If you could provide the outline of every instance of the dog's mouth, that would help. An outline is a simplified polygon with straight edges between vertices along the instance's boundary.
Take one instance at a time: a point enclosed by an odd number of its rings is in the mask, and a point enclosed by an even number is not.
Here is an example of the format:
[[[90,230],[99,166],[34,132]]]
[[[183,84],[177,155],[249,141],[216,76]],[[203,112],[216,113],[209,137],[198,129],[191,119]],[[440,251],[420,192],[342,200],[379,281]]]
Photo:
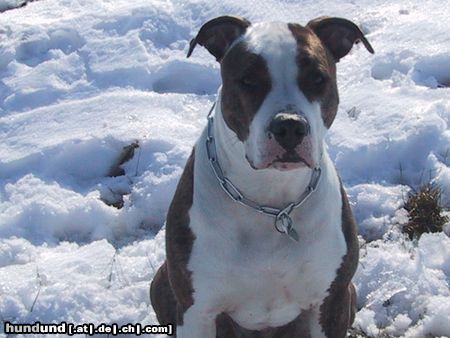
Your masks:
[[[282,171],[287,171],[304,167],[313,168],[311,161],[301,156],[295,151],[286,151],[281,155],[277,156],[273,159],[269,161],[265,161],[265,162],[258,166],[256,166],[246,155],[246,158],[251,167],[256,170],[266,169],[270,169],[270,168]]]
[[[293,151],[286,151],[286,152],[281,155],[282,156],[277,156],[276,159],[272,162],[290,163],[305,162],[305,164],[306,164],[305,160],[297,153]]]
[[[285,152],[281,157],[279,156],[274,160],[270,163],[269,167],[280,170],[290,170],[295,169],[306,166],[312,168],[312,164],[307,160],[303,157],[298,154],[298,153],[292,151],[290,152]]]
[[[273,139],[265,139],[264,143],[257,146],[252,146],[252,143],[246,143],[245,157],[252,168],[256,170],[269,169],[273,169],[282,171],[286,171],[301,168],[315,168],[315,163],[314,148],[312,142],[312,138],[309,136],[304,139],[300,144],[292,148],[287,148],[283,147]]]

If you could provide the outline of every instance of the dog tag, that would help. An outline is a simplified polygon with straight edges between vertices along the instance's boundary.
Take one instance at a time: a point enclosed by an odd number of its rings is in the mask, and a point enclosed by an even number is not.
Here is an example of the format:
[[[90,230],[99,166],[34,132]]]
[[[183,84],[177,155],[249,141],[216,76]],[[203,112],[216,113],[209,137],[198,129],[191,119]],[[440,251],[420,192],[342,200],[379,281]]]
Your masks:
[[[299,240],[299,237],[297,232],[292,226],[288,229],[288,233],[287,233],[290,238],[296,242],[300,241]]]
[[[291,217],[287,214],[285,213],[281,213],[283,214],[278,215],[275,220],[275,227],[279,232],[287,234],[291,239],[297,242],[299,241],[299,237],[297,232],[296,231],[292,226],[292,221]]]

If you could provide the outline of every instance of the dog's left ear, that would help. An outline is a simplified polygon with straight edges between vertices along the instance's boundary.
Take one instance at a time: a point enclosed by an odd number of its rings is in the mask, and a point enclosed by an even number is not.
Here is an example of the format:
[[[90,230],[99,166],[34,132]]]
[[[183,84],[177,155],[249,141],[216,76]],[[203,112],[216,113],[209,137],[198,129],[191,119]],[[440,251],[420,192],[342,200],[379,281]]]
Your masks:
[[[239,37],[245,33],[246,29],[250,26],[250,22],[244,18],[229,16],[221,16],[209,21],[202,26],[195,38],[191,40],[187,57],[190,57],[196,45],[199,44],[207,49],[210,53],[216,57],[216,60],[220,62],[230,45]]]
[[[353,23],[353,22],[346,19],[333,17],[320,17],[310,21],[307,25],[320,39],[333,56],[336,62],[349,53],[354,44],[362,41],[363,44],[368,51],[373,54],[374,50],[358,26]]]

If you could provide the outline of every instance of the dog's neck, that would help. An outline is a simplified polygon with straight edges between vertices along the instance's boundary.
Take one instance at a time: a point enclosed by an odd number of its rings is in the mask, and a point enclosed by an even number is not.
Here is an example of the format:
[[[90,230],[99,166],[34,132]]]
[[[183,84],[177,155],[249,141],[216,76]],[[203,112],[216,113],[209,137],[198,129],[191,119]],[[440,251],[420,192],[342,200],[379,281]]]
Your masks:
[[[234,132],[229,128],[224,120],[220,104],[220,93],[219,99],[214,109],[214,121],[213,128],[214,138],[217,140],[216,145],[218,160],[225,176],[248,198],[263,205],[280,208],[284,207],[289,203],[297,201],[299,197],[305,190],[310,182],[312,169],[306,167],[288,171],[281,171],[274,169],[270,169],[256,170],[251,167],[245,157],[245,151],[244,144],[239,140]],[[320,162],[321,168],[324,167],[323,163],[328,157],[323,146],[324,155]]]

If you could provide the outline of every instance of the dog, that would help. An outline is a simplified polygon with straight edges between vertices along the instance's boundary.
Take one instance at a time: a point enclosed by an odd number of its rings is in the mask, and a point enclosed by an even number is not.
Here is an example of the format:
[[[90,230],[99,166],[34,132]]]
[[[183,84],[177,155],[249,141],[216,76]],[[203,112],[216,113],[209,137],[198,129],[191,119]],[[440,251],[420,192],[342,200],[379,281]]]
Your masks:
[[[176,325],[176,336],[180,338],[289,337],[344,337],[355,317],[356,292],[351,281],[358,264],[358,244],[356,226],[342,183],[327,152],[324,138],[336,115],[339,100],[336,79],[336,63],[349,52],[355,43],[361,42],[370,53],[375,52],[361,31],[353,22],[342,18],[319,17],[302,26],[298,24],[276,22],[252,24],[243,17],[222,16],[205,23],[190,44],[188,58],[198,44],[205,47],[220,64],[222,83],[216,102],[208,117],[208,123],[189,157],[168,211],[166,226],[166,260],[156,273],[150,288],[151,301],[159,323]]]

